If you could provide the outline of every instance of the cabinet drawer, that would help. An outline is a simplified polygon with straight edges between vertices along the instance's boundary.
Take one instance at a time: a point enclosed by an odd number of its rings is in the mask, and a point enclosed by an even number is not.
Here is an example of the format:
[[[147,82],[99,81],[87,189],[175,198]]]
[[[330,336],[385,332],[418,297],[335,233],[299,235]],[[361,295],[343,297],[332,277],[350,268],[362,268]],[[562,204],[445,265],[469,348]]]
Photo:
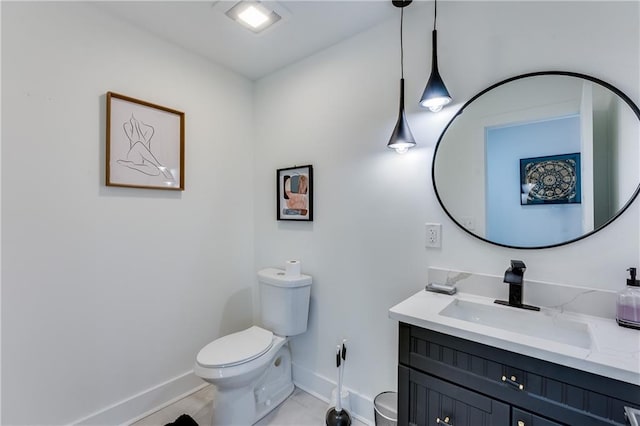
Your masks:
[[[510,410],[508,405],[485,396],[417,371],[400,366],[399,375],[400,379],[399,386],[403,387],[401,394],[406,395],[411,402],[407,418],[399,418],[400,425],[433,426],[509,426]]]
[[[640,387],[564,366],[475,342],[401,323],[399,338],[400,347],[399,360],[402,364],[493,397],[535,413],[542,413],[550,418],[560,419],[567,424],[592,425],[625,425],[624,405],[640,407]]]
[[[564,424],[555,422],[524,411],[517,408],[512,408],[512,419],[511,426],[564,426]]]

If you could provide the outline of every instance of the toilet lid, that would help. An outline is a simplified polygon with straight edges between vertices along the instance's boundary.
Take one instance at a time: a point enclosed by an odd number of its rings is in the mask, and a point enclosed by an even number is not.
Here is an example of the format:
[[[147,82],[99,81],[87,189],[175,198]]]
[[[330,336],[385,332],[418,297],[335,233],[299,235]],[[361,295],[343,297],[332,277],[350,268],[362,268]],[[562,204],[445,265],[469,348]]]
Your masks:
[[[248,329],[221,337],[210,343],[201,350],[197,356],[197,362],[204,367],[222,367],[235,365],[247,362],[260,356],[269,350],[272,346],[273,334],[272,332],[253,325]]]

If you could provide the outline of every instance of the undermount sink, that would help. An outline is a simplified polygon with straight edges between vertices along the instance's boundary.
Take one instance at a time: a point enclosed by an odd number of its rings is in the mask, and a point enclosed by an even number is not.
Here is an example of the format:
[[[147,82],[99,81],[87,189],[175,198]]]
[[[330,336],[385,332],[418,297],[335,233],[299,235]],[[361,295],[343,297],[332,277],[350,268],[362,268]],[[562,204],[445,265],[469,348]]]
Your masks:
[[[559,317],[559,315],[548,315],[542,312],[527,311],[517,308],[479,303],[455,298],[452,302],[439,312],[440,315],[512,332],[587,349],[591,348],[591,338],[587,324],[581,322]]]

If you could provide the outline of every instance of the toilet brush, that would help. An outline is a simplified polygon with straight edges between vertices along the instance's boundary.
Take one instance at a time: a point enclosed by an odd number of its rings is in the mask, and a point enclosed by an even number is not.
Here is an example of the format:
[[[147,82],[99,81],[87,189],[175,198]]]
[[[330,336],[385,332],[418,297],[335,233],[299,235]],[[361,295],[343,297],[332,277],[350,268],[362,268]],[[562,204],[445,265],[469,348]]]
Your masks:
[[[347,411],[342,409],[342,379],[344,367],[344,362],[346,359],[346,347],[343,340],[342,349],[339,344],[336,350],[336,361],[338,381],[336,395],[336,406],[328,410],[326,416],[326,426],[351,426],[351,419]]]

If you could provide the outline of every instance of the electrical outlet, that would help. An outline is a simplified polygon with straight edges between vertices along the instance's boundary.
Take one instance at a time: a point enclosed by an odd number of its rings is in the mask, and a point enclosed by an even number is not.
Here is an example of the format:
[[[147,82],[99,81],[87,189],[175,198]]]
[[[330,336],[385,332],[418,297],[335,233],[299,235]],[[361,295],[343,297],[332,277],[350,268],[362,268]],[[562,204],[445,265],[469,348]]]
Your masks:
[[[426,235],[425,246],[428,248],[441,248],[441,224],[435,223],[425,223],[425,237]]]

